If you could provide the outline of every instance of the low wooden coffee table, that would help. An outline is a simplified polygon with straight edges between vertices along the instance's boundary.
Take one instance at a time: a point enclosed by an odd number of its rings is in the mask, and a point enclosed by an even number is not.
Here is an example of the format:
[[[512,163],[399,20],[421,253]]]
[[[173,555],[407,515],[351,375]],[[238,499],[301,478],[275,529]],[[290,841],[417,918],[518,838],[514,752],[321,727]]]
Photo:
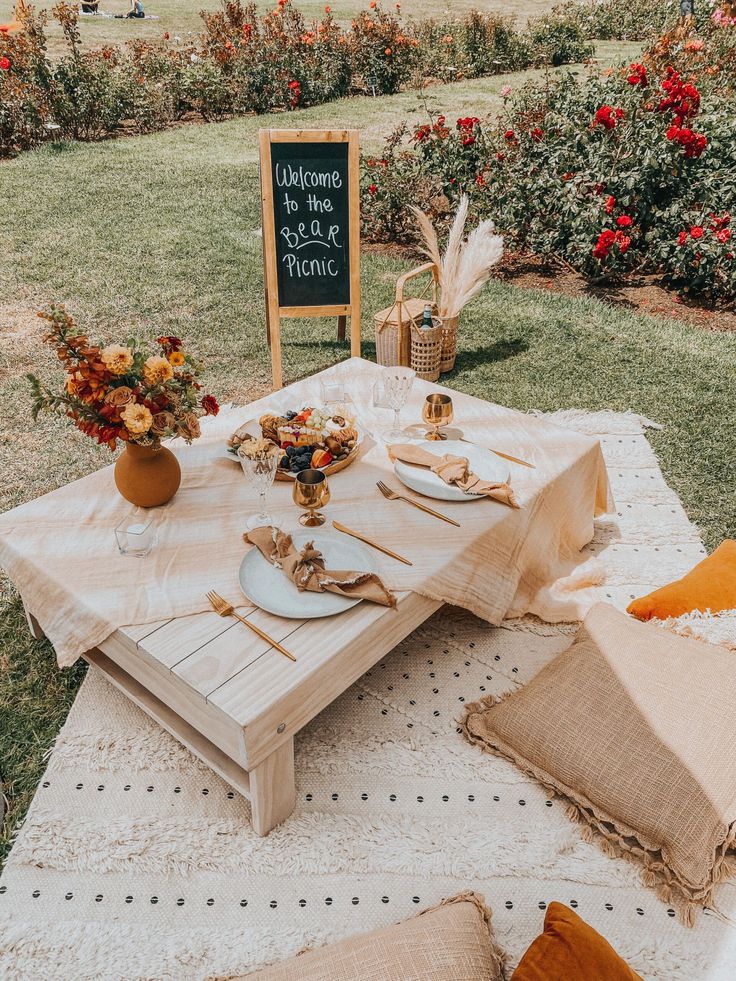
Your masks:
[[[339,617],[304,621],[277,617],[257,609],[245,615],[291,651],[298,660],[293,663],[239,622],[209,612],[170,620],[120,628],[99,647],[84,655],[87,662],[251,802],[253,829],[262,836],[287,818],[295,806],[294,735],[442,604],[409,591],[398,592],[396,610],[362,602]],[[37,638],[44,636],[31,611],[27,611],[30,628]]]

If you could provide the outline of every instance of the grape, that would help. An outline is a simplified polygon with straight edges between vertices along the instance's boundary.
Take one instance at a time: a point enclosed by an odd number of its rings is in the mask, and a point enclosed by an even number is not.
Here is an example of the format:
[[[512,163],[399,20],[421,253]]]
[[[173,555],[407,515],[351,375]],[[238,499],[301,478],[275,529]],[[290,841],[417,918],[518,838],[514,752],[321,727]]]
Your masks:
[[[285,413],[285,418],[289,421],[290,421],[296,417],[297,413],[294,411],[289,411]]]
[[[285,454],[281,459],[279,465],[282,469],[290,467],[290,460],[289,456]]]

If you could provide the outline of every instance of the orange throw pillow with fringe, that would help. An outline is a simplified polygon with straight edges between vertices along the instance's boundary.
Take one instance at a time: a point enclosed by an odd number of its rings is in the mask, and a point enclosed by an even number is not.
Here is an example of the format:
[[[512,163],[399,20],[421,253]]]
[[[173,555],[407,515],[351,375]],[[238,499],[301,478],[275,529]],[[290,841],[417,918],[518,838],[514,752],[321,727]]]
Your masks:
[[[600,934],[582,920],[573,910],[558,902],[551,902],[546,912],[543,933],[532,942],[512,976],[510,981],[599,981],[642,981],[641,977],[631,969]]]
[[[682,578],[633,601],[627,608],[627,612],[640,620],[665,619],[697,611],[704,612],[708,610],[715,613],[736,608],[736,540],[725,540],[714,552],[699,563]]]

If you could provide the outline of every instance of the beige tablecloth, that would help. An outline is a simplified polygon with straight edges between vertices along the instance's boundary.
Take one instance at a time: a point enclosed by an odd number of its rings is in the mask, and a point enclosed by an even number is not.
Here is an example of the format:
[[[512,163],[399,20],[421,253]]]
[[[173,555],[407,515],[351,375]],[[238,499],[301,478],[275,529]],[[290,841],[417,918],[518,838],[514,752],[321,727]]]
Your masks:
[[[522,509],[516,510],[487,498],[466,503],[435,502],[438,509],[461,522],[461,528],[452,527],[404,503],[385,501],[375,486],[379,478],[400,490],[383,444],[372,434],[391,427],[392,412],[371,406],[372,387],[381,370],[370,362],[354,359],[245,407],[223,411],[204,428],[203,437],[191,446],[172,444],[182,466],[182,486],[173,501],[159,511],[159,543],[147,558],[119,555],[113,530],[132,508],[116,493],[111,466],[0,516],[0,561],[56,649],[59,665],[69,665],[121,626],[199,613],[209,608],[204,593],[213,588],[236,603],[242,598],[237,572],[246,549],[242,537],[246,518],[256,507],[239,465],[223,455],[225,437],[240,424],[273,407],[281,411],[320,401],[319,379],[336,372],[349,380],[348,387],[366,432],[359,461],[330,479],[332,497],[327,514],[413,560],[411,568],[374,552],[383,581],[393,589],[407,589],[466,608],[491,623],[530,612],[550,621],[582,618],[592,598],[569,587],[580,549],[593,537],[593,516],[614,508],[598,441],[533,417],[452,391],[456,427],[468,438],[535,463],[535,470],[511,464],[511,482]],[[296,530],[298,512],[291,500],[291,483],[275,483],[269,509],[283,519],[284,530]],[[417,381],[401,418],[404,424],[418,420],[425,394],[439,387]]]

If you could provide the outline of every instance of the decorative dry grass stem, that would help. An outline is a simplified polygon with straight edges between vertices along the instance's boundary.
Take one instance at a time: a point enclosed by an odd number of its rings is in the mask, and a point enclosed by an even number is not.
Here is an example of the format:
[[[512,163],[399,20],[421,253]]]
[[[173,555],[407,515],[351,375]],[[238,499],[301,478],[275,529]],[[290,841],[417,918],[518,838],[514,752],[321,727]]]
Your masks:
[[[422,252],[438,266],[440,282],[439,316],[444,319],[458,316],[465,305],[478,294],[490,277],[491,268],[501,260],[503,252],[503,238],[495,233],[495,224],[490,220],[482,221],[465,239],[465,231],[469,202],[467,196],[463,195],[450,231],[444,256],[440,251],[436,230],[428,216],[416,207],[411,208],[418,221],[423,241]]]

